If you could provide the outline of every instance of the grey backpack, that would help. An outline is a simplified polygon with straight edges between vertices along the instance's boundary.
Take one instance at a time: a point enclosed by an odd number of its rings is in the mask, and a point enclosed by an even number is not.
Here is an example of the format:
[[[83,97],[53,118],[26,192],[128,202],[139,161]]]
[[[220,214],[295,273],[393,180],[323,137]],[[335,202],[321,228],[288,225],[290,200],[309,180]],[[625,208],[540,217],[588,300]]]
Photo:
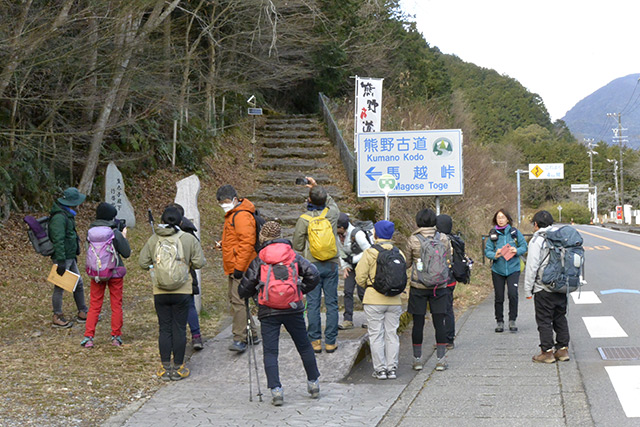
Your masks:
[[[418,281],[430,289],[436,288],[448,284],[450,275],[449,262],[449,256],[447,246],[440,239],[440,233],[436,232],[434,237],[425,237],[420,234],[416,234],[421,246],[420,254],[420,258],[414,265]]]
[[[552,292],[567,293],[575,291],[583,284],[581,277],[584,266],[584,255],[583,240],[578,231],[569,226],[563,226],[556,230],[549,230],[544,235],[545,241],[549,251],[548,258],[548,262],[543,271],[541,279],[542,283],[548,287]]]

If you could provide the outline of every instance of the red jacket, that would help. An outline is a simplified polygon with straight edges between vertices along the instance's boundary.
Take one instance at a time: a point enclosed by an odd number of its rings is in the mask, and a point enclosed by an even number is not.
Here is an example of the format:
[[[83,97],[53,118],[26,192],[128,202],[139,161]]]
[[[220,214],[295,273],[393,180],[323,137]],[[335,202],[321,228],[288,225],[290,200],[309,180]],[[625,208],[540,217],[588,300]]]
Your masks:
[[[254,247],[256,240],[256,224],[253,215],[255,212],[255,206],[247,199],[240,199],[240,203],[230,211],[225,214],[225,219],[222,237],[222,244],[223,267],[225,274],[232,274],[235,270],[246,271],[250,263],[257,255]]]

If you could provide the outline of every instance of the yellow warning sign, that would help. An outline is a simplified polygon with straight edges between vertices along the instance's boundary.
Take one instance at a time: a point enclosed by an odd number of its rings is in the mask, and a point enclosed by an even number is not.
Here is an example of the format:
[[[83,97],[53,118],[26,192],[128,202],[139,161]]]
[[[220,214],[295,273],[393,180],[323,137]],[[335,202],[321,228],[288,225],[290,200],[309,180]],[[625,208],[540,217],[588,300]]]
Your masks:
[[[540,177],[540,176],[543,172],[543,171],[537,164],[531,171],[531,172],[536,178]]]

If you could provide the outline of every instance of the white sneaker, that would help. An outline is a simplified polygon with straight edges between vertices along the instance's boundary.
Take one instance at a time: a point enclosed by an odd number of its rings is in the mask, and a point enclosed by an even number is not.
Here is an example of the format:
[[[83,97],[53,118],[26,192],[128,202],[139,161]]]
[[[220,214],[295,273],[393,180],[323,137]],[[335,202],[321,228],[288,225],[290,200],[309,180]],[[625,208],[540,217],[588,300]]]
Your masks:
[[[385,370],[381,370],[379,371],[374,371],[372,375],[375,378],[379,380],[385,380],[388,378],[387,373]]]
[[[423,363],[421,359],[422,358],[414,358],[413,364],[412,366],[414,371],[419,371],[423,369]]]
[[[387,378],[390,379],[395,379],[397,378],[396,369],[389,369],[391,370],[387,370]]]

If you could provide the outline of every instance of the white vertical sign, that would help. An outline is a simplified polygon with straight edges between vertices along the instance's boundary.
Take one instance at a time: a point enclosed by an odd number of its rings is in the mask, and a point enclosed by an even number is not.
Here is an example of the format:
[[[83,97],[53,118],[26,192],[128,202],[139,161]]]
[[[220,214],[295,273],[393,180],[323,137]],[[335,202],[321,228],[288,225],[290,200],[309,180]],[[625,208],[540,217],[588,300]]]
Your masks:
[[[381,132],[382,87],[383,85],[383,79],[379,78],[369,78],[356,76],[356,86],[355,90],[356,94],[354,125],[354,145],[357,151],[357,134],[362,133]]]

